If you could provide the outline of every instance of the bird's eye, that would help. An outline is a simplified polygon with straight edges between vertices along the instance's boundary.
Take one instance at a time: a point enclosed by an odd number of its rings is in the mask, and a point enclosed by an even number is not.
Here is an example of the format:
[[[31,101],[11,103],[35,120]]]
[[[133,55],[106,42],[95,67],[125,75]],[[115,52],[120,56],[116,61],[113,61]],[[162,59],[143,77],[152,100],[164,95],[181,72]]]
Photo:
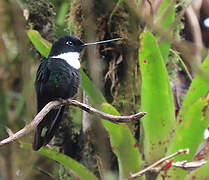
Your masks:
[[[66,44],[72,46],[73,44],[71,41],[67,41]]]

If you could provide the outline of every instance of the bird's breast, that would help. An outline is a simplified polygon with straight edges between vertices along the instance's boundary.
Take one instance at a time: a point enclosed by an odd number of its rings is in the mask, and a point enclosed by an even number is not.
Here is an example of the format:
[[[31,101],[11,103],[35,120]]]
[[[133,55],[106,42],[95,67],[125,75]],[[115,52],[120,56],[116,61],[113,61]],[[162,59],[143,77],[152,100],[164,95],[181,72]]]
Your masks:
[[[68,64],[65,60],[59,59],[49,59],[47,65],[42,72],[44,78],[40,78],[45,80],[46,81],[38,80],[36,83],[37,90],[43,98],[46,98],[51,100],[59,98],[64,98],[64,99],[72,97],[78,92],[80,85],[80,79],[81,79],[80,75],[79,70],[74,68]]]
[[[61,59],[66,61],[70,66],[76,69],[79,69],[80,67],[80,63],[79,58],[80,54],[77,52],[66,52],[68,53],[63,53],[56,56],[52,56],[51,58]]]

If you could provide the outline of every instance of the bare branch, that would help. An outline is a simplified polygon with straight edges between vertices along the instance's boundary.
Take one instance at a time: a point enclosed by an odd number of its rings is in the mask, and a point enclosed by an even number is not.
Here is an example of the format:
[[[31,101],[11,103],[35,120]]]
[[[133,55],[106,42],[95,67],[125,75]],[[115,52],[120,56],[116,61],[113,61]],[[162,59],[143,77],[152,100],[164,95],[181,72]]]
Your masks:
[[[139,119],[143,117],[146,113],[147,112],[139,112],[139,113],[127,116],[116,116],[102,112],[88,105],[75,100],[69,99],[65,100],[62,100],[63,105],[64,104],[67,104],[79,107],[81,109],[89,113],[99,117],[110,121],[114,123],[129,122],[130,120]]]
[[[159,160],[146,168],[134,174],[131,174],[129,178],[129,179],[133,179],[141,176],[145,173],[149,171],[154,170],[152,169],[164,162],[167,161],[167,160],[172,158],[180,154],[187,154],[189,153],[189,149],[180,149],[180,150],[170,155]]]
[[[89,113],[99,117],[110,121],[114,123],[124,122],[128,122],[131,120],[135,119],[139,119],[145,115],[147,113],[143,112],[140,112],[136,114],[128,116],[116,116],[105,113],[98,110],[88,105],[75,100],[70,99],[64,100],[59,100],[50,102],[37,114],[33,120],[22,129],[14,134],[10,133],[12,132],[8,130],[9,137],[1,141],[0,142],[0,146],[6,145],[7,144],[11,142],[16,140],[32,131],[41,121],[46,115],[49,111],[57,106],[62,105],[72,105],[78,107],[83,110],[88,112]]]
[[[31,123],[27,124],[24,128],[14,134],[9,134],[9,137],[5,139],[0,142],[0,146],[2,146],[18,139],[24,135],[28,134],[30,132],[37,126],[50,110],[57,106],[61,104],[61,102],[59,101],[53,101],[49,103],[36,115],[36,116]]]
[[[7,127],[5,127],[8,135],[11,136],[15,133],[11,132],[13,131]]]

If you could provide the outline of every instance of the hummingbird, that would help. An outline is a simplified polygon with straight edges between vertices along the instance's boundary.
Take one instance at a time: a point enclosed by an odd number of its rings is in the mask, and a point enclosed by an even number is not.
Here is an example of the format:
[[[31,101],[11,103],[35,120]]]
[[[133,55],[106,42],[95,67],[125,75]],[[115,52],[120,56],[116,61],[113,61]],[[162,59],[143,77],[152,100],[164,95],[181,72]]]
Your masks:
[[[56,40],[53,44],[48,57],[41,60],[41,62],[37,71],[35,83],[36,96],[37,100],[37,112],[39,112],[43,109],[45,105],[51,101],[62,99],[73,98],[77,93],[79,89],[81,80],[80,71],[79,73],[80,65],[80,54],[83,49],[87,46],[93,45],[115,41],[122,40],[122,38],[118,38],[107,40],[95,42],[85,43],[75,36],[65,35]],[[33,149],[36,151],[40,149],[41,147],[46,145],[50,142],[59,126],[65,109],[65,104],[51,110],[43,119],[38,125],[35,130],[33,145]]]

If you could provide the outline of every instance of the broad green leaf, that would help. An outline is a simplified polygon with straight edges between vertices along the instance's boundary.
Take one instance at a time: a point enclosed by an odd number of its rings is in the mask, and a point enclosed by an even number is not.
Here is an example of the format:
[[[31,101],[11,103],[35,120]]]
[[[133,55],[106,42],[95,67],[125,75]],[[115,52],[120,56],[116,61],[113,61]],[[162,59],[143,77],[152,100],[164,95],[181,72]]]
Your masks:
[[[116,155],[118,158],[119,168],[120,170],[119,179],[122,180],[126,179],[130,173],[135,173],[139,171],[141,167],[141,157],[139,153],[138,146],[138,145],[127,125],[128,124],[114,124],[108,121],[104,120],[103,119],[103,124],[110,135],[110,139],[112,150]],[[115,115],[120,115],[116,109],[111,105],[107,103],[103,103],[101,107],[102,111]],[[144,179],[144,177],[140,177],[142,178],[136,178],[139,179]]]
[[[197,150],[200,144],[202,143],[204,135],[204,130],[208,127],[209,121],[209,93],[207,96],[199,98],[195,103],[189,105],[191,106],[187,109],[187,110],[184,115],[184,120],[183,118],[182,126],[178,127],[178,128],[174,137],[172,140],[172,143],[170,147],[169,146],[168,154],[170,154],[184,148],[189,148],[190,152],[188,155],[184,155],[178,156],[174,158],[174,161],[181,161],[183,160],[192,161]],[[184,179],[185,175],[186,175],[187,171],[179,168],[172,168],[166,173],[171,177],[168,179],[174,180],[179,178]],[[161,176],[159,176],[159,179],[161,179]]]
[[[206,95],[209,90],[209,84],[208,80],[205,79],[201,74],[197,74],[193,80],[191,85],[183,102],[182,107],[179,113],[178,118],[178,123],[183,121],[181,121],[181,120],[185,113],[192,103],[193,103],[201,97]],[[208,55],[201,66],[201,70],[204,72],[209,74],[209,55]]]
[[[192,104],[190,104],[190,106],[187,110],[184,115],[184,119],[181,126],[176,129],[176,133],[174,137],[173,138],[171,146],[169,147],[168,154],[170,154],[180,149],[187,148],[191,149],[189,155],[183,155],[179,157],[176,157],[175,160],[184,160],[184,159],[188,160],[192,160],[196,152],[198,147],[203,140],[204,130],[208,127],[209,121],[209,93],[206,97],[202,97]]]
[[[161,3],[161,4],[157,13],[156,20],[160,21],[160,26],[162,34],[159,34],[159,37],[163,35],[163,33],[166,33],[166,29],[169,28],[170,25],[174,23],[175,17],[175,10],[174,1],[170,0],[163,0]],[[159,46],[161,53],[161,54],[165,62],[167,62],[169,52],[170,48],[170,44],[169,40],[165,39],[162,39],[160,43],[159,42]],[[172,31],[169,31],[170,35],[172,35]]]
[[[58,152],[42,147],[36,152],[42,155],[58,162],[67,168],[69,168],[71,171],[73,175],[73,179],[74,177],[74,176],[80,180],[90,180],[88,179],[97,180],[99,179],[93,174],[85,167],[80,163],[71,158],[70,157]],[[31,150],[32,146],[32,144],[28,143],[24,143],[20,141],[20,147],[22,148]],[[28,175],[23,175],[26,176]]]
[[[112,123],[105,121],[103,121],[104,126],[105,126],[109,133],[111,138],[111,143],[114,142],[114,146],[118,143],[120,148],[118,148],[116,155],[120,164],[119,171],[121,175],[121,177],[128,177],[130,172],[136,172],[141,166],[141,159],[139,155],[139,153],[135,152],[139,150],[135,147],[135,150],[133,149],[134,145],[136,146],[134,138],[131,134],[131,132],[127,126],[125,125],[116,125]],[[81,70],[80,72],[82,77],[82,81],[81,85],[82,89],[86,92],[93,106],[100,107],[101,104],[107,102],[102,94],[94,85],[85,73]],[[51,46],[46,46],[46,44],[45,43],[41,44],[34,43],[38,40],[33,40],[32,42],[38,51],[41,52],[45,51],[45,56],[47,56],[49,52],[49,47]],[[115,113],[111,107],[108,112],[107,108],[105,113]],[[126,162],[127,157],[131,157],[133,161],[129,161],[127,164],[127,160]],[[120,153],[122,147],[126,148],[126,150]],[[119,139],[117,134],[115,134],[115,132],[119,133],[121,135]],[[132,146],[128,147],[127,143],[132,144]],[[39,34],[35,37],[39,38]],[[124,139],[126,141],[121,141]],[[36,33],[38,33],[37,30]],[[43,41],[38,41],[41,42]],[[110,127],[113,126],[112,128]],[[123,153],[126,152],[125,154]],[[123,168],[128,168],[126,169]]]
[[[145,159],[148,164],[152,163],[163,157],[167,151],[168,146],[170,142],[170,137],[172,130],[174,127],[175,118],[174,115],[174,106],[172,93],[167,72],[164,61],[160,53],[160,49],[154,36],[148,31],[142,33],[140,38],[141,42],[140,41],[139,57],[140,67],[142,78],[142,84],[141,107],[142,111],[147,112],[147,115],[141,119],[143,125],[145,138],[144,142],[145,154]]]
[[[51,43],[50,43],[41,37],[41,36],[38,31],[34,30],[28,30],[27,34],[30,40],[38,51],[41,52],[39,53],[45,57],[47,57],[48,56],[51,45]]]
[[[67,168],[71,169],[72,172],[82,180],[98,180],[98,178],[93,174],[85,167],[80,163],[74,160],[68,156],[65,155],[57,152],[55,151],[50,150],[46,148],[41,148],[38,152],[38,153],[56,161],[63,165]]]
[[[178,150],[187,146],[190,150],[189,156],[180,156],[184,158],[182,159],[191,160],[194,156],[194,154],[202,141],[204,131],[207,127],[209,123],[209,115],[207,116],[205,115],[209,108],[208,100],[209,84],[207,80],[199,74],[197,74],[192,83],[185,98],[178,116],[177,119],[177,123],[176,132],[174,136],[171,144],[168,150],[168,153],[172,153]],[[180,170],[174,171],[173,172],[171,168],[170,174],[174,179],[178,176],[185,176],[186,171]],[[203,72],[208,73],[209,71],[209,55],[205,60],[201,67]],[[179,160],[178,157],[174,160]]]

